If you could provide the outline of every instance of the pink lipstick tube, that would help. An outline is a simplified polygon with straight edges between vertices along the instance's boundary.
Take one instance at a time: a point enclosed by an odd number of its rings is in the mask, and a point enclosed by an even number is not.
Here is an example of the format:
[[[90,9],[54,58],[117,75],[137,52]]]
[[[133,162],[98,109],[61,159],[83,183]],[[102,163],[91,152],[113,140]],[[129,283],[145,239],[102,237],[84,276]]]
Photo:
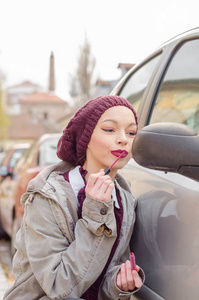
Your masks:
[[[130,255],[131,269],[132,270],[136,270],[136,266],[135,257],[133,252],[131,252]]]

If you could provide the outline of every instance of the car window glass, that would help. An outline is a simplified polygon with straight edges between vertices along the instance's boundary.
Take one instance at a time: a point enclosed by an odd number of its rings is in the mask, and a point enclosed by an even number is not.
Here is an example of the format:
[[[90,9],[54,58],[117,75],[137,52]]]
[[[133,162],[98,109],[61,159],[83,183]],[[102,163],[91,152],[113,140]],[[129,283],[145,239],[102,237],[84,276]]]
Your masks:
[[[120,96],[125,98],[130,102],[131,102],[136,111],[137,111],[142,97],[150,79],[159,59],[160,59],[161,54],[160,54],[153,58],[143,65],[130,76],[120,93]]]
[[[9,163],[9,167],[13,168],[16,164],[17,162],[20,158],[25,150],[26,149],[16,149],[13,153],[10,159]]]
[[[199,134],[199,70],[198,66],[199,60],[199,39],[196,40],[192,40],[185,43],[181,46],[174,56],[168,68],[160,88],[155,105],[153,110],[151,119],[149,123],[166,122],[175,122],[185,124],[191,127]]]
[[[60,159],[58,158],[56,153],[57,149],[58,138],[53,138],[55,139],[51,139],[47,140],[41,145],[39,153],[39,165],[47,165],[56,163],[60,161]]]
[[[16,167],[17,169],[19,165],[24,165],[26,162],[29,156],[29,155],[32,151],[34,144],[34,142],[30,147],[26,149],[16,165]]]
[[[20,169],[21,168],[26,167],[29,163],[30,165],[32,161],[34,156],[36,145],[37,147],[37,142],[34,142],[24,153],[23,155],[19,161],[16,166],[16,170]]]

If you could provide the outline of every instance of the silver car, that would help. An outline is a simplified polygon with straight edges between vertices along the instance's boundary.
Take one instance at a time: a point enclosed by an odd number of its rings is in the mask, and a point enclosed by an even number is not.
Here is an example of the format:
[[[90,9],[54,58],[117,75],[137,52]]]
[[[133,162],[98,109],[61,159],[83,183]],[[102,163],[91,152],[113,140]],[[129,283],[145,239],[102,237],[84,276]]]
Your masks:
[[[133,147],[133,158],[130,162],[121,172],[131,184],[132,191],[138,200],[136,213],[137,215],[134,233],[131,240],[131,249],[135,254],[137,264],[144,269],[146,276],[145,284],[139,292],[134,295],[131,299],[154,300],[159,299],[176,300],[199,300],[199,167],[199,37],[199,27],[180,35],[163,44],[143,61],[132,68],[118,84],[111,94],[118,95],[128,99],[137,111],[139,123],[139,132],[135,139]]]

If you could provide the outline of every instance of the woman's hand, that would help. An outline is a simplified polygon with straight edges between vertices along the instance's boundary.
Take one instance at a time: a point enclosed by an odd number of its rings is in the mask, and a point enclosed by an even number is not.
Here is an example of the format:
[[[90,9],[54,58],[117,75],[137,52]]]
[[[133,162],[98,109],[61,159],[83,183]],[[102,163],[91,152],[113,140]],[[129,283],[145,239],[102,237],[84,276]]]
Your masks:
[[[127,260],[126,263],[121,264],[121,267],[119,272],[117,275],[116,283],[119,288],[123,291],[131,291],[135,289],[135,288],[139,288],[143,285],[142,280],[139,275],[138,272],[140,268],[138,267],[140,266],[136,266],[136,272],[135,270],[131,270],[131,264],[129,260]]]
[[[87,184],[85,190],[86,194],[93,198],[94,198],[97,200],[106,202],[110,200],[111,200],[111,196],[113,188],[114,188],[114,184],[112,181],[111,177],[108,175],[104,175],[104,171],[102,168],[99,173],[92,174],[89,176]]]

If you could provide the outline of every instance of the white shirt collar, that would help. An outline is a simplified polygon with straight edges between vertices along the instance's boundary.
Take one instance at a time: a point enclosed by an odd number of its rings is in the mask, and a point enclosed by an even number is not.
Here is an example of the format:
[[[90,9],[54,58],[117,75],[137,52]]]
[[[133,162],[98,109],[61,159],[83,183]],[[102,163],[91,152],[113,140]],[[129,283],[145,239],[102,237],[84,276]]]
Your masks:
[[[85,186],[84,180],[83,179],[81,175],[79,170],[80,168],[80,166],[78,166],[76,167],[70,171],[69,172],[69,181],[75,194],[77,202],[78,204],[78,198],[77,198],[79,190]],[[120,208],[117,198],[116,194],[116,190],[114,186],[112,193],[112,197],[115,203],[116,208]]]

